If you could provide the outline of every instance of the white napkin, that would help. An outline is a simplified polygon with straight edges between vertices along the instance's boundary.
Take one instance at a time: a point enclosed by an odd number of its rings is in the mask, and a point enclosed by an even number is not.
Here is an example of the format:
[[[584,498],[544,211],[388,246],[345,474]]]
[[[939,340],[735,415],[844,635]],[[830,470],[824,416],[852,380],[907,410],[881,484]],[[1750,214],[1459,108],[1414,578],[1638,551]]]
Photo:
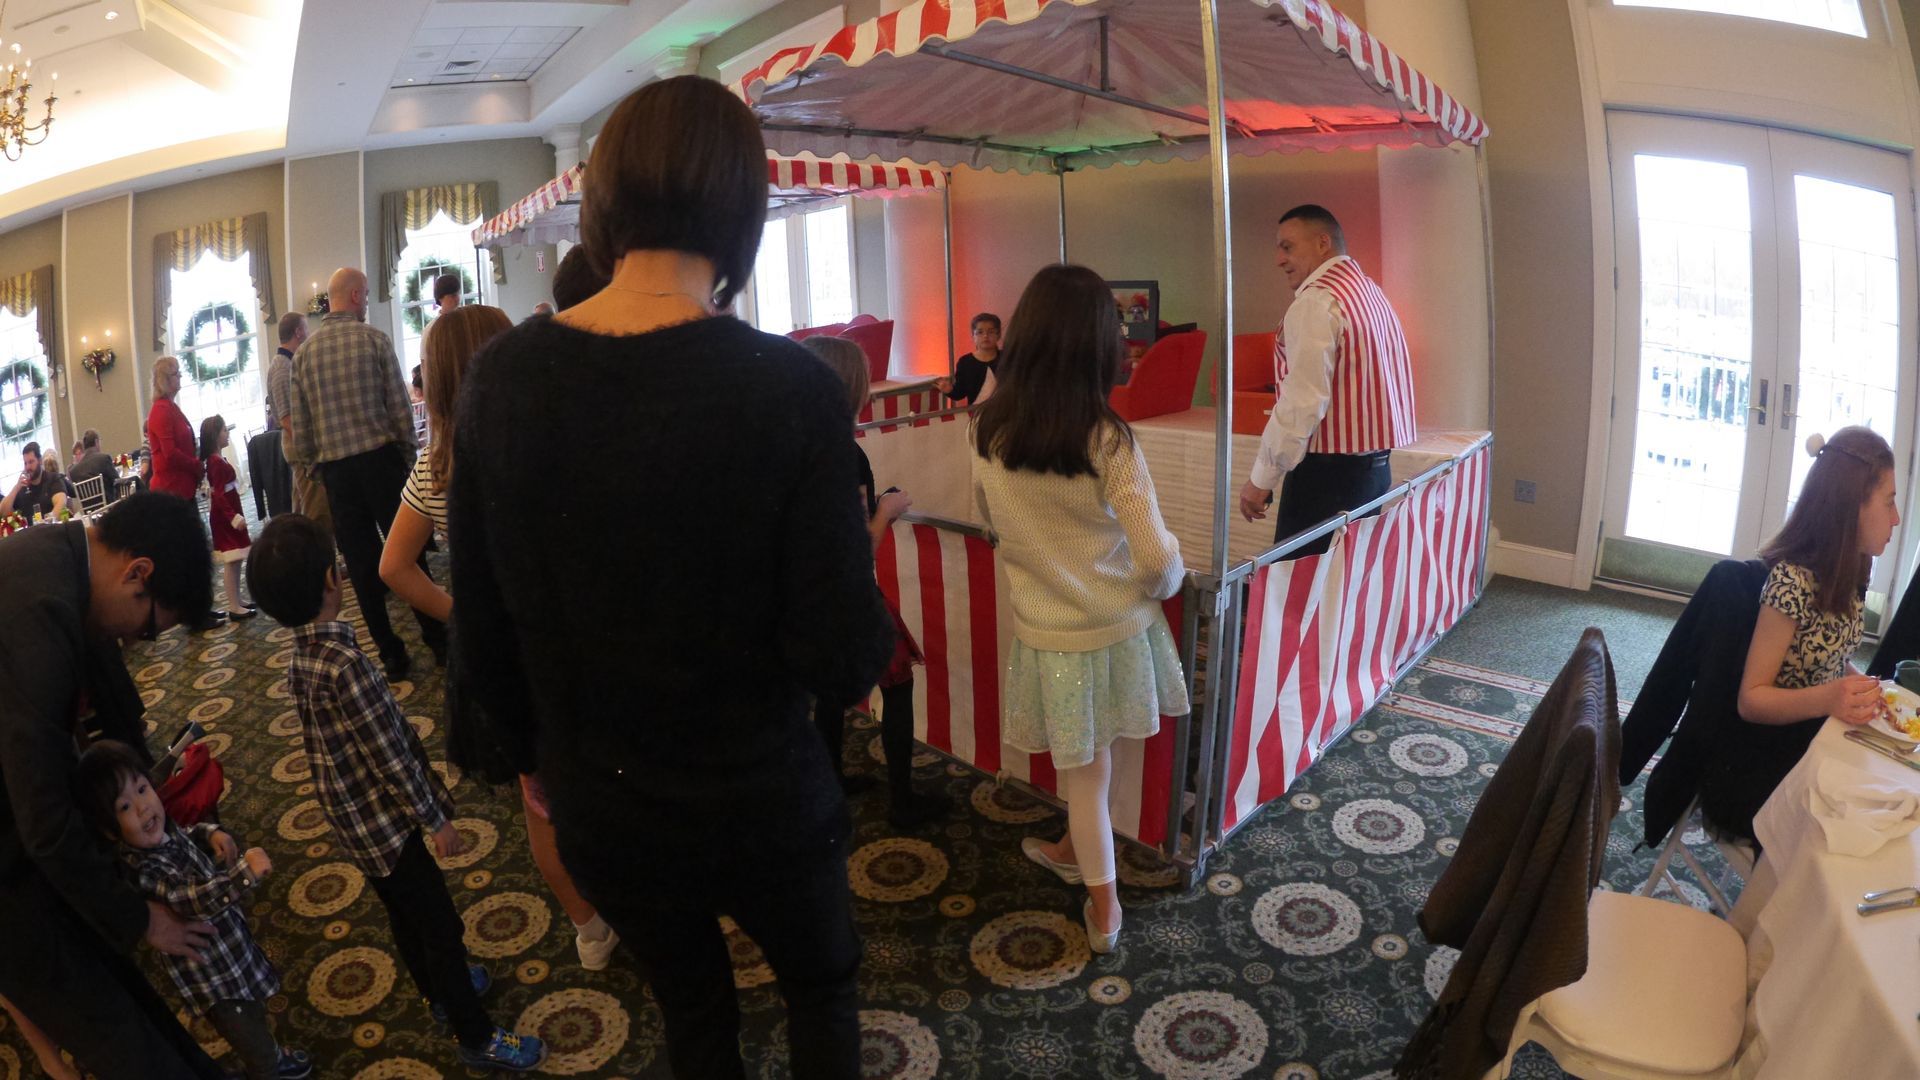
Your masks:
[[[1913,789],[1834,760],[1823,761],[1809,790],[1809,809],[1825,833],[1828,849],[1834,853],[1858,857],[1872,854],[1888,841],[1911,834],[1920,824],[1920,796]]]

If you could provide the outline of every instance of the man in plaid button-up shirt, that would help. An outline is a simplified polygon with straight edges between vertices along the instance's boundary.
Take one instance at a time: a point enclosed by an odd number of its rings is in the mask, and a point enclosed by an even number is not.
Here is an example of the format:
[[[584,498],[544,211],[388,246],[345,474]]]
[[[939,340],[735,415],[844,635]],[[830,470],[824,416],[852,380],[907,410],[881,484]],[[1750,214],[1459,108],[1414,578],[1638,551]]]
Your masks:
[[[385,607],[387,589],[377,573],[383,545],[380,530],[391,526],[417,446],[409,396],[390,337],[364,323],[368,303],[367,276],[355,268],[336,270],[329,282],[329,313],[295,353],[287,417],[292,421],[287,459],[319,468],[335,535],[364,618],[389,679],[403,678],[411,667],[405,645],[392,628]],[[446,626],[416,610],[423,638],[438,660],[445,656]]]

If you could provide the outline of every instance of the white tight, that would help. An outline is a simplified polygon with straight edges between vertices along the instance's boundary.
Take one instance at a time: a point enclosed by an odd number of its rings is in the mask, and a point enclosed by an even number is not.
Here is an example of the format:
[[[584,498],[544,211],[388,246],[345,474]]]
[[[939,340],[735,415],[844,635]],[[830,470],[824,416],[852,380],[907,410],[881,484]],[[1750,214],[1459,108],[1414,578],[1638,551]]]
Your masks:
[[[1115,856],[1108,802],[1111,774],[1110,748],[1100,748],[1087,766],[1058,770],[1059,788],[1068,805],[1068,828],[1085,885],[1096,886],[1113,882],[1116,877]]]
[[[227,606],[226,610],[230,613],[243,611],[240,586],[242,565],[242,561],[228,561],[222,563],[223,581],[225,589]]]

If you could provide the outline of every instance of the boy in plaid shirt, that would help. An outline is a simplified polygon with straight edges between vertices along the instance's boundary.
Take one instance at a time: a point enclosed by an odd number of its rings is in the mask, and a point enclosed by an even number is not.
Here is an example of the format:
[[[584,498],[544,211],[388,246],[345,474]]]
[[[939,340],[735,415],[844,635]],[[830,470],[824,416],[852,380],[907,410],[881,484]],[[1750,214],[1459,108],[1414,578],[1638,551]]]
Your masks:
[[[262,848],[241,851],[233,835],[206,822],[184,831],[170,820],[138,754],[124,743],[105,739],[90,746],[79,760],[74,781],[81,810],[94,829],[114,841],[138,889],[185,918],[208,921],[212,928],[210,945],[198,961],[163,954],[162,962],[190,1011],[206,1016],[243,1062],[247,1080],[299,1080],[312,1074],[313,1066],[306,1052],[281,1048],[272,1033],[264,1003],[281,989],[279,976],[252,937],[242,904],[272,865]]]
[[[294,632],[294,654],[288,670],[288,686],[302,724],[304,741],[322,805],[341,849],[358,865],[387,910],[396,948],[411,977],[432,1004],[434,1015],[452,1024],[462,1065],[523,1071],[535,1069],[547,1055],[542,1039],[496,1028],[478,999],[492,982],[484,966],[467,964],[463,923],[421,833],[427,833],[441,858],[459,854],[464,843],[452,823],[453,806],[378,667],[357,647],[352,627],[338,618],[342,596],[331,538],[311,519],[292,514],[275,517],[253,543],[247,574],[258,606]]]

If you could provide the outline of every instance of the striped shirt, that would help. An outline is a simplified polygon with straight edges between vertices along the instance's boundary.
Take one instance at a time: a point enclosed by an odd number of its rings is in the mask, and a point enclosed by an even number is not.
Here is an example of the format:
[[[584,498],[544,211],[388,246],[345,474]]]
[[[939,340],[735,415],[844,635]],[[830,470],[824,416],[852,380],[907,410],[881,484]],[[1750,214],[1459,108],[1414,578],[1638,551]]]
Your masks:
[[[339,621],[303,625],[294,630],[295,651],[288,670],[288,686],[302,724],[304,745],[317,783],[319,799],[340,848],[370,877],[386,877],[392,870],[404,845],[417,828],[435,832],[451,819],[454,804],[428,765],[423,747],[402,712],[381,672],[356,644],[351,625]]]
[[[161,961],[190,1011],[197,1015],[206,1013],[223,1001],[263,1002],[281,990],[279,975],[251,935],[243,904],[252,889],[244,875],[244,860],[237,860],[232,867],[222,867],[211,853],[212,836],[220,827],[204,822],[185,832],[169,820],[164,840],[154,848],[138,849],[121,844],[121,856],[134,877],[138,890],[183,918],[205,920],[213,927],[202,961],[162,954]]]
[[[1399,321],[1384,293],[1350,257],[1342,255],[1321,264],[1299,287],[1276,338],[1274,361],[1279,394],[1250,477],[1255,485],[1269,490],[1308,453],[1365,454],[1404,445],[1417,437],[1410,355]]]
[[[446,530],[446,502],[444,493],[435,490],[434,478],[429,454],[423,452],[417,456],[413,469],[402,490],[403,503],[430,521],[436,533],[444,534]]]
[[[295,355],[290,395],[291,447],[284,455],[292,462],[319,464],[340,460],[393,443],[416,447],[410,400],[390,338],[347,312],[330,313]]]

